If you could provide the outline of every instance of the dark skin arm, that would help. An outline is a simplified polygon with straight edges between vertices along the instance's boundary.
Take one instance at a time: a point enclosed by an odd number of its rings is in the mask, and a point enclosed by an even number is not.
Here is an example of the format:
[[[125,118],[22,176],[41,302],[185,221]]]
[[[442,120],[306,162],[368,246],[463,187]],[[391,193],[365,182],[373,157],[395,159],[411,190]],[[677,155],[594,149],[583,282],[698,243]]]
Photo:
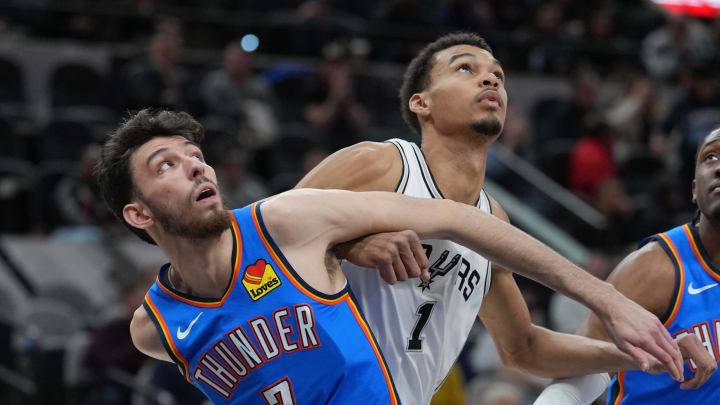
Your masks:
[[[614,285],[618,291],[660,318],[664,316],[672,304],[671,300],[676,280],[676,276],[673,263],[661,246],[656,242],[652,242],[627,256],[615,269],[608,278],[608,282]],[[693,377],[686,380],[679,386],[684,389],[697,388],[706,382],[718,366],[715,360],[702,345],[697,337],[693,334],[678,340],[684,359],[692,358],[697,367],[697,372]],[[597,316],[591,313],[577,333],[597,339],[609,340]]]

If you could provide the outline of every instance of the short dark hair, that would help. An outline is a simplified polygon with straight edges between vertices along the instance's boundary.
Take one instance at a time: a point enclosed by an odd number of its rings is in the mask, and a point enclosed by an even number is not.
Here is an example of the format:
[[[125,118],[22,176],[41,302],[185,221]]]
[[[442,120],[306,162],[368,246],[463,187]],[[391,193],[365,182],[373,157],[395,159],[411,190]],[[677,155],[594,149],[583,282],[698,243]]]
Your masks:
[[[434,56],[439,52],[450,47],[457,45],[468,45],[477,47],[486,50],[492,54],[492,50],[485,40],[477,34],[468,32],[456,32],[448,34],[442,36],[433,42],[427,45],[413,58],[405,72],[403,78],[403,82],[399,92],[400,105],[403,118],[407,125],[415,132],[420,135],[421,130],[419,121],[416,115],[409,109],[409,100],[413,94],[417,93],[425,89],[429,84],[429,73],[434,65]]]
[[[134,197],[143,198],[141,191],[135,186],[130,169],[130,157],[138,148],[155,137],[181,136],[199,145],[204,137],[205,131],[202,125],[198,122],[188,113],[163,110],[144,109],[127,118],[119,127],[111,133],[102,147],[100,159],[95,168],[95,174],[103,197],[111,212],[129,229],[144,241],[153,244],[157,244],[146,231],[133,227],[124,220],[123,209]]]

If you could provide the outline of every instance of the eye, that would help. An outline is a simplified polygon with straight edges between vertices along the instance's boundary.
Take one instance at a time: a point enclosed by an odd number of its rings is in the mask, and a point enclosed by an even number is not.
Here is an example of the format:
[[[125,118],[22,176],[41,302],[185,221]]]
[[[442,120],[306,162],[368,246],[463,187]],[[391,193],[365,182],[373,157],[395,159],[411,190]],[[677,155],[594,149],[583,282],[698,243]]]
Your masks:
[[[158,170],[159,174],[160,173],[164,172],[174,165],[173,164],[173,163],[169,161],[164,161],[159,165]]]
[[[204,158],[201,153],[196,153],[192,155],[192,157],[200,161],[200,162],[204,162]]]
[[[493,73],[501,82],[504,82],[504,74],[502,72],[498,71]]]
[[[463,72],[467,72],[472,73],[472,69],[470,67],[467,63],[463,63],[457,67],[456,71]]]
[[[704,161],[712,160],[716,160],[715,161],[719,159],[717,155],[714,153],[709,153],[709,154],[705,156]]]

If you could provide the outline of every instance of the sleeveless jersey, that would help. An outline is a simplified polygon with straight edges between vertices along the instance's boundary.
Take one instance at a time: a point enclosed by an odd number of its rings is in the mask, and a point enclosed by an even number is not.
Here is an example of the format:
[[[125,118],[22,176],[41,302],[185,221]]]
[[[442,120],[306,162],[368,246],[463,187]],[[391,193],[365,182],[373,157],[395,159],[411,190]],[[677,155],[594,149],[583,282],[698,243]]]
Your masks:
[[[300,278],[278,248],[265,227],[260,210],[260,202],[232,212],[232,229],[234,244],[232,259],[232,277],[224,295],[218,301],[194,297],[175,290],[168,281],[168,263],[162,268],[158,278],[145,297],[144,306],[154,323],[166,350],[188,381],[203,391],[214,404],[280,405],[357,404],[399,404],[390,375],[371,332],[361,315],[348,286],[337,294],[329,295],[316,291]]]
[[[676,274],[676,282],[670,308],[663,318],[665,326],[673,338],[694,332],[717,361],[719,355],[718,338],[720,334],[720,310],[718,306],[720,299],[720,271],[710,261],[707,253],[701,244],[696,228],[690,223],[647,238],[641,243],[641,247],[650,241],[657,241],[663,248],[674,263]],[[693,390],[681,390],[678,383],[666,373],[654,375],[638,371],[619,372],[613,379],[608,394],[607,404],[617,405],[644,404],[668,404],[701,405],[720,403],[720,374],[714,373],[701,388]],[[684,367],[684,374],[686,378],[694,374],[695,369],[689,360]]]
[[[462,350],[477,315],[483,299],[490,286],[490,262],[470,249],[452,242],[440,240],[423,240],[422,244],[429,258],[431,279],[427,282],[415,279],[390,285],[383,281],[376,270],[361,268],[347,262],[343,263],[343,269],[387,361],[401,400],[406,404],[422,405],[429,404],[433,394],[440,386]],[[444,198],[436,185],[419,147],[412,143],[398,139],[388,140],[397,147],[403,162],[403,171],[396,192],[415,197],[434,198]],[[490,203],[483,190],[476,205],[481,211],[490,212]]]

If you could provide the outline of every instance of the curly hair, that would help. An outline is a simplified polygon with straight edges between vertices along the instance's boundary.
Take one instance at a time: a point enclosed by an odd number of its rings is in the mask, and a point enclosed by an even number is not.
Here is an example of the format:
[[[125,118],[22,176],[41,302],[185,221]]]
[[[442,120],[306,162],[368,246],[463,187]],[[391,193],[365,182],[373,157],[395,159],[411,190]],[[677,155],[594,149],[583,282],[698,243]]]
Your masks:
[[[409,109],[409,101],[413,94],[423,91],[429,84],[429,73],[434,65],[434,56],[439,52],[450,47],[458,45],[469,45],[477,47],[487,51],[492,54],[492,50],[485,40],[477,34],[468,32],[456,32],[442,36],[433,42],[425,46],[413,59],[408,66],[403,76],[403,82],[399,92],[400,105],[403,118],[407,125],[420,136],[421,132],[420,124],[416,115]]]
[[[129,229],[141,239],[151,244],[156,244],[147,232],[132,226],[125,221],[123,215],[123,208],[134,198],[143,198],[141,191],[135,186],[130,169],[130,157],[139,147],[156,137],[181,136],[199,145],[204,138],[205,132],[203,126],[187,113],[163,110],[157,111],[149,109],[144,109],[130,116],[115,130],[111,133],[102,147],[100,159],[95,168],[95,174],[102,195],[111,212]]]

